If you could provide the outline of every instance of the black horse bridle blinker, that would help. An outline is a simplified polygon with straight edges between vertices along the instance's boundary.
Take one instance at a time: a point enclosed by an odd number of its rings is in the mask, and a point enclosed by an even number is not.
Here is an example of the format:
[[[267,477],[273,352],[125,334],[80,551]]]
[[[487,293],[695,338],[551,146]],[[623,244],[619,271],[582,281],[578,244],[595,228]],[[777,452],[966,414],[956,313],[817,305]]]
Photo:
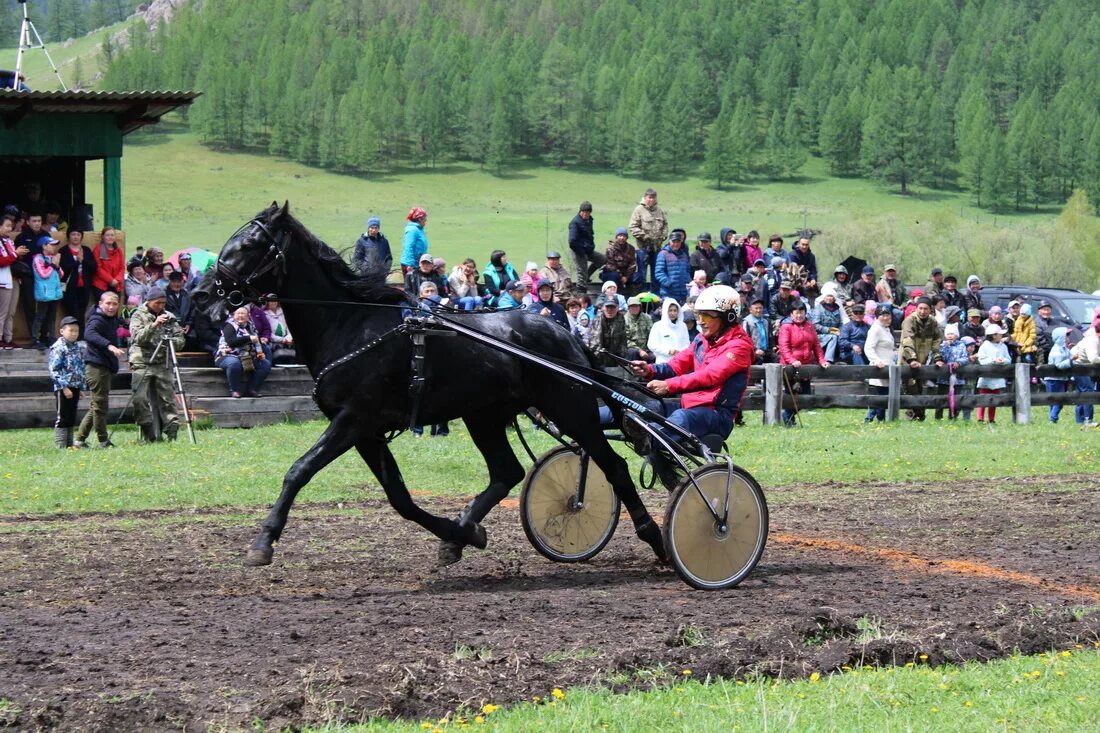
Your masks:
[[[258,219],[253,219],[238,230],[238,235],[250,226],[258,228],[269,242],[269,247],[262,262],[254,271],[244,278],[232,267],[226,264],[219,258],[216,267],[217,276],[215,280],[217,296],[224,298],[234,309],[249,301],[260,302],[266,298],[266,294],[259,291],[252,282],[271,271],[276,271],[277,280],[275,290],[280,290],[287,271],[285,252],[289,233],[283,231],[277,236],[272,234],[266,225]]]

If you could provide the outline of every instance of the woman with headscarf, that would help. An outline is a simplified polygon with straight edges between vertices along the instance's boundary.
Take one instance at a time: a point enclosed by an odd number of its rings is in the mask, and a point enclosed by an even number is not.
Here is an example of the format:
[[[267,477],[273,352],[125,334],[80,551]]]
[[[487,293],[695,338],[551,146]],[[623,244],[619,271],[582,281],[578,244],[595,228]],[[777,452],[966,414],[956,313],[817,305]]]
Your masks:
[[[666,298],[662,303],[662,313],[661,318],[653,327],[650,332],[647,346],[656,358],[656,363],[667,363],[678,352],[690,346],[691,341],[687,327],[680,317],[680,306],[673,298]]]
[[[406,216],[407,222],[402,239],[402,252],[400,262],[403,276],[407,275],[409,271],[418,269],[420,258],[429,251],[429,244],[424,231],[428,216],[426,211],[419,207],[413,207]]]

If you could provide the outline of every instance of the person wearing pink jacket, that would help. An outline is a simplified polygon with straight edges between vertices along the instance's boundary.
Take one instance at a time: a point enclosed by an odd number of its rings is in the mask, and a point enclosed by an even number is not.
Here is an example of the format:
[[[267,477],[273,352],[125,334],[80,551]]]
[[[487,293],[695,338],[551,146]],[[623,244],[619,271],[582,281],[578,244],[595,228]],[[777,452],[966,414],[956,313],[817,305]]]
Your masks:
[[[823,368],[829,368],[814,326],[807,320],[805,303],[798,299],[792,307],[790,315],[781,323],[778,334],[778,348],[781,365],[799,367],[808,364],[818,364]],[[785,379],[788,391],[797,394],[809,394],[811,389],[811,380],[807,378],[800,378],[792,385]],[[788,427],[794,427],[797,410],[792,405],[792,409],[784,409],[782,413],[783,423]]]

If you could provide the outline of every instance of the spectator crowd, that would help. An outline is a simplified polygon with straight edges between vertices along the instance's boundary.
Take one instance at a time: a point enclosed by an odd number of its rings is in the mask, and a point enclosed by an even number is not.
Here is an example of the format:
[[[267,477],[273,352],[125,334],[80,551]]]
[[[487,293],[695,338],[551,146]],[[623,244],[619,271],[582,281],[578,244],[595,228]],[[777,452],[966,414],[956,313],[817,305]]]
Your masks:
[[[755,348],[755,363],[885,366],[896,363],[947,367],[948,377],[907,381],[908,394],[996,394],[1008,386],[1003,378],[957,379],[953,370],[965,364],[1049,364],[1067,371],[1072,364],[1099,363],[1100,308],[1089,328],[1056,325],[1049,304],[1013,301],[1004,309],[983,299],[981,277],[969,274],[960,290],[958,277],[933,266],[923,284],[906,286],[894,264],[867,264],[850,273],[844,263],[822,273],[809,234],[796,236],[789,249],[782,235],[740,234],[730,225],[689,237],[684,228],[672,227],[652,188],[644,193],[625,225],[612,228],[605,244],[598,247],[593,205],[585,200],[568,225],[568,263],[559,251],[549,251],[543,263],[529,261],[519,270],[502,248],[491,251],[483,269],[470,257],[449,269],[445,260],[430,254],[426,211],[416,206],[407,213],[398,261],[405,289],[419,297],[424,308],[471,310],[521,308],[550,319],[582,340],[606,369],[620,368],[625,359],[664,364],[699,334],[692,305],[708,286],[731,285],[741,297],[735,311]],[[4,207],[0,220],[0,349],[14,349],[13,322],[20,305],[32,340],[25,348],[50,350],[50,370],[58,397],[58,445],[84,445],[94,430],[101,445],[108,446],[105,399],[121,356],[143,374],[135,405],[143,440],[174,437],[177,424],[161,351],[150,363],[157,342],[170,339],[177,350],[205,350],[226,373],[231,397],[256,397],[273,364],[294,363],[294,341],[279,303],[240,308],[215,323],[191,303],[191,291],[203,278],[184,251],[170,263],[158,247],[139,248],[127,259],[117,231],[105,226],[92,246],[84,243],[85,232],[68,228],[56,204],[32,201]],[[394,254],[378,217],[371,216],[351,255],[352,268],[392,267]],[[1043,380],[1048,391],[1095,391],[1093,379],[1068,374]],[[80,390],[91,391],[91,409],[75,434],[75,406]],[[1076,406],[1075,421],[1092,425],[1092,405]],[[977,408],[977,421],[995,424],[996,408]],[[59,304],[67,315],[56,340],[52,332]],[[161,412],[161,435],[154,434],[149,414],[154,407]],[[871,392],[886,393],[885,378],[868,379]],[[786,385],[794,394],[811,390],[808,379]],[[864,421],[884,420],[884,410],[870,409]],[[934,410],[935,419],[958,416],[953,408]],[[925,409],[908,410],[909,419],[925,420]],[[79,359],[71,352],[83,342],[87,353]],[[1049,420],[1057,422],[1061,409],[1052,405]],[[784,412],[784,422],[794,425],[794,412]],[[446,425],[433,427],[432,434],[446,435]],[[967,421],[971,410],[957,411]]]

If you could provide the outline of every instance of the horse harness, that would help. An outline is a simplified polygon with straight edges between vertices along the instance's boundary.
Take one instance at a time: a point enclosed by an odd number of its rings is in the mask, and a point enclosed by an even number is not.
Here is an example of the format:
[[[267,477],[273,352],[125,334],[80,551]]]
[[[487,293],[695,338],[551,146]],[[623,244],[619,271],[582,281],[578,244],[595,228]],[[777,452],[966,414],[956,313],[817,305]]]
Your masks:
[[[336,368],[344,365],[372,350],[396,334],[403,334],[409,336],[413,348],[410,367],[409,397],[412,405],[410,410],[409,427],[415,427],[418,423],[419,410],[427,380],[426,371],[426,336],[458,336],[454,332],[433,328],[430,319],[421,317],[409,316],[400,324],[378,336],[366,344],[325,365],[317,374],[311,396],[315,402],[323,379],[330,372]]]

